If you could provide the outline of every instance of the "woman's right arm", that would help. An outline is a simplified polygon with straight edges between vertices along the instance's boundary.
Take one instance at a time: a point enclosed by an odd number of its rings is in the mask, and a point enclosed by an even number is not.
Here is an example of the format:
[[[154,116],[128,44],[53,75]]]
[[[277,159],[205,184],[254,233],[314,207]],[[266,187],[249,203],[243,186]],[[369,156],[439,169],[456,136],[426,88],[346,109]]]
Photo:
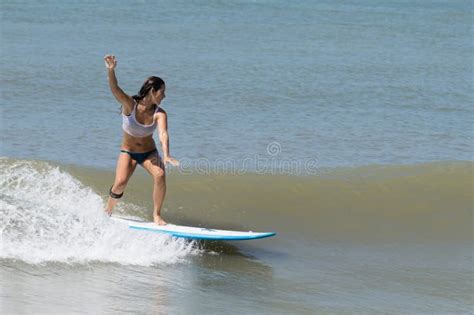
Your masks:
[[[115,69],[117,62],[114,55],[106,55],[104,58],[105,63],[108,70],[108,80],[110,88],[114,96],[117,100],[119,102],[123,105],[123,114],[128,115],[132,112],[134,104],[133,98],[126,94],[118,85],[117,79],[115,73]]]

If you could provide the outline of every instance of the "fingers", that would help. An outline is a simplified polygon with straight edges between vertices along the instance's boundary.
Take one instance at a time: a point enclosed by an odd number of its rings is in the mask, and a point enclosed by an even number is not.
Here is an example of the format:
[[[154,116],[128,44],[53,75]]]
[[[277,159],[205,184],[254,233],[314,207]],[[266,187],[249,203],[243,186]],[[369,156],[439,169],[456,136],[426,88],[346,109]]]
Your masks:
[[[115,67],[117,63],[115,56],[109,54],[104,56],[104,60],[107,67],[110,68]]]
[[[110,55],[106,55],[104,58],[105,63],[108,68],[110,65]]]
[[[180,164],[178,160],[171,158],[169,158],[165,160],[165,164],[169,164],[168,163],[174,166],[179,166]]]

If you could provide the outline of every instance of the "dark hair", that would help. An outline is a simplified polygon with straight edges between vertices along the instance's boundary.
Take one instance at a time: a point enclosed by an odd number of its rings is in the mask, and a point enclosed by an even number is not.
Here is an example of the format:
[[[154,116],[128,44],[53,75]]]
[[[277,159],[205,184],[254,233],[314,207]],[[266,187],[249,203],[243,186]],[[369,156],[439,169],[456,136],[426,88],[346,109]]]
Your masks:
[[[132,96],[133,99],[138,102],[144,98],[152,88],[156,91],[157,91],[162,88],[165,84],[165,82],[160,78],[155,76],[151,76],[146,79],[137,95]]]

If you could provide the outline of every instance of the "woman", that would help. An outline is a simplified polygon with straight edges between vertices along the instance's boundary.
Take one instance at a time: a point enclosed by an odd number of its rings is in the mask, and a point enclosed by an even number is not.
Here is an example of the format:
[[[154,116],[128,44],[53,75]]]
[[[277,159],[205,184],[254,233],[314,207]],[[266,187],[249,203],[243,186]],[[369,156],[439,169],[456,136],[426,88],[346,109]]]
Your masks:
[[[124,132],[121,149],[116,168],[115,180],[109,192],[110,196],[105,210],[110,216],[114,206],[122,196],[128,181],[138,163],[153,176],[154,183],[153,194],[154,209],[153,214],[154,222],[159,225],[166,225],[165,220],[161,217],[160,213],[166,191],[165,174],[165,166],[168,162],[177,167],[180,163],[169,155],[169,139],[167,129],[167,114],[159,105],[165,97],[165,84],[163,80],[153,76],[146,79],[138,94],[131,97],[125,93],[118,85],[115,73],[117,62],[115,56],[107,54],[104,58],[108,73],[108,80],[110,88],[114,96],[122,105],[123,128]],[[158,127],[159,138],[162,145],[163,159],[159,155],[153,137],[153,132]]]

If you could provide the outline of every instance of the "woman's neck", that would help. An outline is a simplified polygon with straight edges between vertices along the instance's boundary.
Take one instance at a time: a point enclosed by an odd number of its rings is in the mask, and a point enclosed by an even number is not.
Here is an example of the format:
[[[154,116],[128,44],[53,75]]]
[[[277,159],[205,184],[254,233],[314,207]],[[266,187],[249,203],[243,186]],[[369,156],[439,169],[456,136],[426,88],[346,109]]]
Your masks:
[[[139,100],[137,105],[140,105],[144,107],[145,111],[148,111],[154,109],[156,105],[152,102],[146,97],[140,100]]]

